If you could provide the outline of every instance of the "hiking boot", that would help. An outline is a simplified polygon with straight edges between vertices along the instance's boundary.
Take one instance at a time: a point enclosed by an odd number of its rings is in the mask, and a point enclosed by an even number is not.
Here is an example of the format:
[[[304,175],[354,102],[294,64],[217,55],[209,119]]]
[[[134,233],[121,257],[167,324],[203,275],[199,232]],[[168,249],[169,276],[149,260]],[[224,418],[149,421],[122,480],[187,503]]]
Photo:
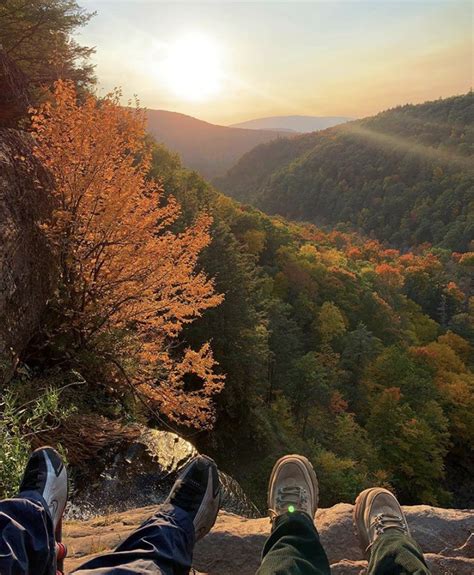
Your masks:
[[[312,465],[305,457],[298,455],[287,455],[277,461],[272,471],[269,483],[268,494],[268,502],[269,514],[273,528],[277,518],[284,514],[297,511],[305,513],[313,520],[318,506],[318,497],[319,493],[317,477]]]
[[[211,529],[215,523],[220,505],[220,484],[217,467],[213,460],[205,456],[199,455],[192,459],[185,467],[176,481],[165,503],[170,503],[188,512],[193,520],[196,541],[205,536]]]
[[[383,488],[369,488],[362,492],[356,499],[353,516],[354,525],[357,531],[361,547],[367,558],[370,557],[371,547],[382,534],[389,530],[395,530],[407,535],[410,534],[407,522],[404,514],[395,496],[389,491]]]
[[[45,501],[48,509],[53,521],[55,533],[60,528],[62,516],[67,502],[68,488],[67,471],[58,452],[51,447],[47,446],[36,449],[31,455],[26,466],[20,486],[20,493],[27,491],[34,491],[39,493]]]

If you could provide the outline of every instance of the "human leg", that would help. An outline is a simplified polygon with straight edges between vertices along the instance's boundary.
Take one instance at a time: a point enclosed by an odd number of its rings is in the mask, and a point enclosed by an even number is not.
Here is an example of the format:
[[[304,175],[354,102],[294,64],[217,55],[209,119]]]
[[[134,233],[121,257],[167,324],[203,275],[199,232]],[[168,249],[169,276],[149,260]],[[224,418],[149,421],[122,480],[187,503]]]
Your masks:
[[[220,503],[220,487],[216,465],[212,460],[204,456],[198,456],[191,461],[177,480],[166,502],[158,508],[157,512],[113,551],[102,554],[87,562],[74,571],[75,575],[187,575],[190,569],[195,541],[207,534],[215,523]]]

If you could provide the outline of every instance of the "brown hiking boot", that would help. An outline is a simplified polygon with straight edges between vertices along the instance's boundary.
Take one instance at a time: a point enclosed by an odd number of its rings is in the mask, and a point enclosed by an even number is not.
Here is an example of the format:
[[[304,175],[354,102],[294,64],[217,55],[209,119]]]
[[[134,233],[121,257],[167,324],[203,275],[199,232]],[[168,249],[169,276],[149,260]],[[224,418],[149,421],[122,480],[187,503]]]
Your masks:
[[[318,506],[318,483],[315,471],[307,458],[299,455],[287,455],[277,461],[272,471],[269,483],[268,494],[268,502],[269,514],[273,527],[278,516],[288,513],[292,513],[296,511],[304,512],[313,519]]]
[[[354,525],[357,531],[361,548],[367,558],[370,557],[371,547],[380,535],[390,529],[398,530],[405,534],[409,535],[409,528],[404,514],[395,496],[389,491],[383,488],[369,488],[362,492],[356,499],[353,516]]]

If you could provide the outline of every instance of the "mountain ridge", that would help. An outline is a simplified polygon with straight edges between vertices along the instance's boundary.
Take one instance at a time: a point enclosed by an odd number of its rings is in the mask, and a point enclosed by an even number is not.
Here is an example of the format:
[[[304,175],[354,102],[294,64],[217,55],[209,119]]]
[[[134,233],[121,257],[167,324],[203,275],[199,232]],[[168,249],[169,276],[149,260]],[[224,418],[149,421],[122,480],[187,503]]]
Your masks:
[[[282,130],[299,133],[308,133],[321,130],[353,120],[354,118],[342,116],[318,116],[296,115],[285,115],[281,116],[274,116],[259,118],[233,124],[229,127],[253,129],[274,130]]]
[[[265,130],[253,130],[224,126],[207,122],[185,114],[163,110],[148,109],[146,112],[148,132],[158,141],[180,155],[184,165],[199,172],[207,178],[212,178],[222,174],[244,154],[257,145],[282,137],[288,137],[292,135],[285,131]]]

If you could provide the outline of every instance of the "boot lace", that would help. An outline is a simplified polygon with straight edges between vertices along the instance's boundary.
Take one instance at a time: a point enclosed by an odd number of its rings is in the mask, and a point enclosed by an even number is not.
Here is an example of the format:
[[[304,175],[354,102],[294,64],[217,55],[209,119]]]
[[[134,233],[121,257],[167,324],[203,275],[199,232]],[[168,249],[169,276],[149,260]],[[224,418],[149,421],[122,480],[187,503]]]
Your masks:
[[[405,533],[408,533],[405,521],[400,516],[388,514],[381,514],[376,515],[373,521],[373,525],[375,529],[377,536],[382,535],[386,529],[391,528],[395,528],[401,530]]]
[[[298,510],[305,507],[308,502],[308,494],[306,489],[300,486],[285,486],[277,489],[275,504],[275,509],[269,509],[270,517],[272,521],[283,511],[287,511],[290,506],[294,506]]]
[[[375,516],[373,520],[372,525],[375,530],[376,537],[368,546],[365,551],[369,554],[377,538],[384,533],[386,529],[391,528],[395,528],[402,531],[403,533],[408,534],[408,530],[405,521],[400,516],[380,513]]]

